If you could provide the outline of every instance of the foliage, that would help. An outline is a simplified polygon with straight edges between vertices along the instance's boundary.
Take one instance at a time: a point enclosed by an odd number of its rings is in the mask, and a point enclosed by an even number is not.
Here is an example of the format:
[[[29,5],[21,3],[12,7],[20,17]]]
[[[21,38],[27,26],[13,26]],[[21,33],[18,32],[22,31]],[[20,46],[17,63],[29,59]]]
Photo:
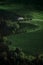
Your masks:
[[[35,57],[36,56],[30,56],[29,54],[29,57],[25,55],[21,49],[19,48],[14,49],[16,50],[9,50],[8,48],[8,52],[4,51],[2,53],[1,58],[0,56],[1,61],[0,65],[1,64],[7,65],[5,64],[13,65],[11,64],[15,65],[13,64],[18,65],[34,65],[38,64],[39,65],[43,65],[43,61],[42,58],[39,58],[40,55],[39,55]]]

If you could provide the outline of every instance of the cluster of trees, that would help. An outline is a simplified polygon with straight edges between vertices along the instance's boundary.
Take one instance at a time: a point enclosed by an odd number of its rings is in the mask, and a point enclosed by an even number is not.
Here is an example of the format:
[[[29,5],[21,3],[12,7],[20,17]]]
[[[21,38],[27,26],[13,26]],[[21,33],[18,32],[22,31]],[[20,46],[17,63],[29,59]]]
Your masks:
[[[1,53],[0,53],[0,65],[2,64],[2,65],[6,65],[7,63],[8,65],[43,65],[43,61],[42,58],[40,58],[37,56],[35,57],[35,59],[29,60],[28,57],[25,56],[25,55],[20,48],[17,48],[15,50],[9,50],[7,46],[6,50],[3,51],[1,51]],[[6,51],[7,50],[7,51]]]

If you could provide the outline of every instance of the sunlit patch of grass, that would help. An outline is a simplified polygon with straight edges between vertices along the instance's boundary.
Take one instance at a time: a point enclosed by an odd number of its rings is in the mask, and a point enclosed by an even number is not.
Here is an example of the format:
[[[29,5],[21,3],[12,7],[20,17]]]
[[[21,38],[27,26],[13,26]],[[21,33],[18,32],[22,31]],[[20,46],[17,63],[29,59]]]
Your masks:
[[[43,19],[43,12],[33,11],[31,13],[34,19]]]

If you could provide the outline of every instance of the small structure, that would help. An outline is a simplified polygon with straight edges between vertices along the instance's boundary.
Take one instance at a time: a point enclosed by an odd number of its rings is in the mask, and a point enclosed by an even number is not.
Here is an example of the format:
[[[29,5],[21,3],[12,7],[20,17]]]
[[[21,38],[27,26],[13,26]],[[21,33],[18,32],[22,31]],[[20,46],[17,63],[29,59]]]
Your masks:
[[[23,21],[25,19],[22,17],[18,17],[18,21]]]

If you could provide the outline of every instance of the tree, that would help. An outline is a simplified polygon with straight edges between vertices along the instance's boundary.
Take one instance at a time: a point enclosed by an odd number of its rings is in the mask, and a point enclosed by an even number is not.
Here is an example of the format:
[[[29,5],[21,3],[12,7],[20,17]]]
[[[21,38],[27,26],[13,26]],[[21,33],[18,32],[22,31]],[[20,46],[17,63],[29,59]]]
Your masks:
[[[9,14],[9,17],[8,16],[9,12],[3,11],[5,10],[0,10],[0,47],[2,50],[5,49],[4,47],[9,47],[7,46],[6,45],[5,39],[6,41],[5,37],[6,37],[14,32],[11,32],[14,30],[13,25],[11,26],[12,25],[8,26],[7,23],[8,22],[10,21],[6,21],[11,19],[9,18],[11,16]],[[8,41],[7,44],[9,43]],[[5,15],[5,13],[6,13],[6,14]],[[8,49],[6,49],[6,50],[7,50]]]

